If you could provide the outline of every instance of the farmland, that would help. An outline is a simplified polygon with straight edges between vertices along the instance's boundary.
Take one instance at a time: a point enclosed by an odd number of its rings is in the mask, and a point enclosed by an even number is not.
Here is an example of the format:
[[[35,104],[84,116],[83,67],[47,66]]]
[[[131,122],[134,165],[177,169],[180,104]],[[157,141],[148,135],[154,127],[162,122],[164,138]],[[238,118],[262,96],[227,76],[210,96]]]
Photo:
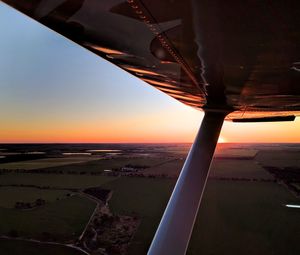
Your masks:
[[[287,242],[291,248],[287,254],[298,254],[299,250],[295,250],[298,241],[300,220],[296,211],[288,210],[284,207],[284,203],[299,203],[299,199],[294,198],[290,193],[278,185],[271,183],[248,183],[237,181],[230,182],[209,180],[207,188],[194,231],[192,240],[187,254],[199,254],[200,250],[204,255],[208,249],[214,254],[235,254],[243,252],[243,254],[282,254]],[[110,206],[114,212],[124,214],[136,214],[142,218],[142,222],[132,242],[129,254],[145,254],[154,234],[167,202],[168,197],[175,182],[160,179],[152,180],[133,178],[122,178],[103,186],[114,190],[114,195],[110,202]],[[284,242],[281,238],[281,234],[286,237]],[[236,239],[242,240],[237,244]],[[249,245],[251,249],[244,249]]]
[[[125,166],[129,164],[134,165],[145,167],[151,167],[162,163],[166,161],[166,159],[159,157],[147,157],[141,156],[139,157],[123,157],[107,158],[101,159],[75,164],[68,164],[61,166],[55,167],[51,167],[43,168],[42,171],[47,171],[51,172],[53,171],[57,172],[70,173],[81,173],[83,170],[87,173],[101,174],[105,170],[109,170],[118,169]]]
[[[135,235],[128,254],[145,254],[152,239],[155,231],[172,190],[176,180],[174,180],[139,178],[129,177],[124,177],[114,181],[103,185],[103,187],[113,190],[114,194],[110,202],[110,207],[112,211],[118,214],[132,215],[136,215],[141,218],[141,223]]]
[[[92,160],[96,160],[100,158],[98,157],[60,157],[58,158],[50,158],[44,159],[30,160],[15,162],[4,163],[0,164],[0,169],[5,169],[14,170],[19,169],[30,170],[44,168],[51,167],[55,167],[72,164],[80,163]]]
[[[0,185],[36,185],[42,187],[65,188],[67,189],[92,187],[94,186],[98,186],[104,183],[115,179],[117,177],[105,176],[78,175],[51,174],[38,174],[30,173],[32,174],[20,173],[9,173],[7,174],[3,174],[0,179]]]
[[[0,222],[0,234],[5,235],[21,236],[27,238],[59,240],[66,240],[73,239],[80,235],[95,207],[95,203],[79,196],[73,196],[68,198],[64,198],[54,202],[50,202],[41,207],[24,211],[11,208],[6,208],[0,207],[0,215],[1,219],[5,219]]]
[[[262,183],[226,182],[211,180],[208,184],[196,223],[191,242],[187,253],[191,255],[198,254],[205,254],[208,250],[213,254],[287,254],[294,255],[299,254],[300,248],[298,244],[300,235],[299,228],[300,223],[299,212],[291,209],[289,211],[284,205],[287,203],[299,203],[300,199],[295,198],[292,194],[277,184],[271,183]]]
[[[62,246],[67,243],[82,248],[90,254],[98,254],[104,246],[108,254],[124,254],[135,255],[146,254],[168,200],[184,162],[189,145],[125,145],[82,145],[27,145],[10,145],[1,151],[3,157],[0,161],[0,218],[0,235],[11,239],[0,240],[0,249],[7,254],[20,254],[21,250],[15,244],[22,246],[22,255],[33,254],[83,254],[80,251]],[[208,182],[187,254],[191,255],[198,254],[262,254],[266,255],[299,254],[298,236],[300,223],[298,209],[286,208],[286,204],[299,204],[299,152],[299,146],[283,145],[222,145],[217,150],[216,157],[212,165]],[[26,154],[29,151],[45,151],[39,157],[34,154]],[[19,240],[20,238],[41,241],[41,243]],[[89,194],[85,192],[89,187],[96,192]],[[49,245],[49,241],[56,242],[62,245]],[[80,241],[81,236],[85,237]]]
[[[44,190],[33,188],[11,187],[1,187],[0,190],[0,207],[9,208],[14,208],[16,202],[21,201],[33,202],[37,199],[42,198],[47,202],[53,202],[57,200],[57,199],[61,199],[66,198],[67,194],[70,194],[65,190]]]

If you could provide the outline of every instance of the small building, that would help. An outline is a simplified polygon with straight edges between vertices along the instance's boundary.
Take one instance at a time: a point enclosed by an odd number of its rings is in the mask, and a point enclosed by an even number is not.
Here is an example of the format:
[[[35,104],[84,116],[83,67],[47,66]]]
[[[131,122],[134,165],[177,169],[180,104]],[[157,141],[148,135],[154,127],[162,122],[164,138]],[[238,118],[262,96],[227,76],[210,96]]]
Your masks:
[[[125,167],[127,166],[121,168],[122,173],[123,172],[136,172],[139,170],[137,168],[131,167]]]

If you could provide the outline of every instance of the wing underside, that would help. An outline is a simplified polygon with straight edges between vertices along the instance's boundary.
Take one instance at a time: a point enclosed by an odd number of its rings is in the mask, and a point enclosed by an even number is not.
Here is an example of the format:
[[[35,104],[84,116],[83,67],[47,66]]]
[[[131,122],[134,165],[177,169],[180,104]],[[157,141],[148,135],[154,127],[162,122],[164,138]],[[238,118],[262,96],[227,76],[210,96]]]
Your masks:
[[[298,115],[300,111],[300,7],[298,1],[273,1],[229,1],[215,0],[211,1],[155,0],[40,0],[4,0],[4,2],[91,51],[183,103],[196,108],[214,111],[231,111],[227,119],[259,118]]]

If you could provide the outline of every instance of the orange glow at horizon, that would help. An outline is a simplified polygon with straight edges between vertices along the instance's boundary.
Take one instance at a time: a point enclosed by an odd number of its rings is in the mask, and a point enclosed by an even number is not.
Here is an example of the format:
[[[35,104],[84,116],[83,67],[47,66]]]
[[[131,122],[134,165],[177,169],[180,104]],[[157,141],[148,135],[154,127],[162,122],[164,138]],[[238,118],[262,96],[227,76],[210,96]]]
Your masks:
[[[178,143],[193,142],[201,122],[203,114],[188,107],[183,107],[179,111],[163,111],[160,115],[152,114],[128,117],[120,119],[109,119],[102,121],[92,119],[88,120],[60,120],[56,122],[50,119],[46,122],[36,121],[20,123],[16,120],[9,123],[4,123],[0,128],[0,143],[173,143]],[[254,123],[240,124],[225,122],[218,142],[219,143],[237,142],[244,143],[252,142],[257,143],[300,143],[300,119],[293,122],[263,123],[256,124]]]

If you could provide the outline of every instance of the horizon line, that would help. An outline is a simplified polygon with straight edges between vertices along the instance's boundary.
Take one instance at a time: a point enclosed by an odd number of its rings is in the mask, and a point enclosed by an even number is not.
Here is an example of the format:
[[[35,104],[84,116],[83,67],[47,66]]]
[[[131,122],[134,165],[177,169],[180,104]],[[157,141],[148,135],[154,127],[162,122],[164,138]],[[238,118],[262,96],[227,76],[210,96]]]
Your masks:
[[[191,144],[194,142],[0,142],[0,145],[21,144]],[[220,142],[217,144],[300,144],[300,142]]]

